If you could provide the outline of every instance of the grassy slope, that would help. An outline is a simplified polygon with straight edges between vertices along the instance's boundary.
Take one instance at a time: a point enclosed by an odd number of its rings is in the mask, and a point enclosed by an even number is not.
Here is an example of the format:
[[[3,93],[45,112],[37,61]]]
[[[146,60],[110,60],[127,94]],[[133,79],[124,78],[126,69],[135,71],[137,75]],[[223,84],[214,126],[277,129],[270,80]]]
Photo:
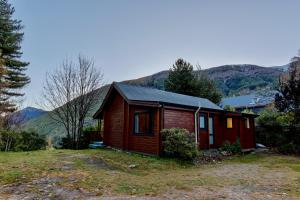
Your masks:
[[[205,190],[209,187],[211,191],[217,191],[222,188],[234,188],[238,187],[245,188],[249,187],[252,195],[251,190],[264,191],[271,195],[277,195],[277,193],[286,193],[291,196],[299,196],[300,178],[300,159],[294,157],[275,155],[251,155],[235,157],[226,160],[222,163],[211,165],[196,166],[171,159],[144,156],[136,154],[120,152],[111,150],[84,150],[80,151],[62,150],[54,150],[50,151],[43,151],[12,153],[0,153],[0,198],[1,196],[1,185],[6,184],[17,183],[29,185],[31,181],[40,179],[44,177],[59,178],[59,186],[71,190],[75,190],[81,188],[96,195],[160,195],[165,192],[172,189],[189,192],[196,188]],[[39,190],[40,185],[30,186],[33,191]],[[134,164],[135,168],[128,167]],[[62,170],[67,166],[67,170]],[[261,190],[255,187],[261,187]],[[272,190],[276,187],[276,191]]]
[[[62,137],[65,135],[65,130],[62,124],[55,121],[50,117],[48,113],[45,114],[41,116],[30,120],[26,122],[22,127],[26,130],[32,130],[38,132],[40,135],[49,136],[52,138],[54,143],[57,143],[60,139]],[[99,92],[99,100],[93,107],[89,113],[86,119],[86,126],[92,125],[96,123],[96,121],[92,119],[93,115],[100,106],[105,95],[108,90],[109,86],[105,86],[101,88],[96,92]]]

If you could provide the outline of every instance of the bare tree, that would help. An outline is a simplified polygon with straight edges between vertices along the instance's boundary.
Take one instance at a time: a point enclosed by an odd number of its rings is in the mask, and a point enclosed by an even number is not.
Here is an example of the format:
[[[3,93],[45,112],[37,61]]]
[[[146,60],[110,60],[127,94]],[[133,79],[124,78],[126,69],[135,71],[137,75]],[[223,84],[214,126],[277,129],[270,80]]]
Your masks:
[[[52,74],[47,74],[45,83],[43,96],[44,96],[46,107],[50,110],[49,115],[52,119],[59,123],[63,124],[67,133],[67,139],[71,139],[69,148],[79,148],[79,144],[83,131],[85,119],[97,100],[97,89],[103,85],[103,76],[102,72],[96,69],[92,60],[82,56],[78,56],[78,64],[75,64],[71,61],[66,60],[62,63],[61,67]]]

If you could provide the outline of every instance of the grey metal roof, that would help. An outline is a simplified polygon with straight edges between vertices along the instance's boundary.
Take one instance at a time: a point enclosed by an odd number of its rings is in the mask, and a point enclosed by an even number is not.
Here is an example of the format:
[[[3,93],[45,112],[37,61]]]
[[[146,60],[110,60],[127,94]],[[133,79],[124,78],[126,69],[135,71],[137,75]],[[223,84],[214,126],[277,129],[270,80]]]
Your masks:
[[[248,95],[238,96],[234,97],[230,97],[222,99],[221,106],[222,107],[226,106],[227,105],[234,107],[252,107],[261,106],[265,106],[273,102],[274,100],[274,95],[270,96],[263,96],[255,94],[250,94]]]
[[[169,92],[161,90],[150,88],[145,87],[137,86],[121,83],[116,83],[117,82],[114,83],[121,92],[125,95],[128,100],[139,101],[157,102],[174,104],[186,106],[199,107],[199,105],[203,108],[219,110],[222,110],[222,108],[208,100],[208,99],[196,97]]]

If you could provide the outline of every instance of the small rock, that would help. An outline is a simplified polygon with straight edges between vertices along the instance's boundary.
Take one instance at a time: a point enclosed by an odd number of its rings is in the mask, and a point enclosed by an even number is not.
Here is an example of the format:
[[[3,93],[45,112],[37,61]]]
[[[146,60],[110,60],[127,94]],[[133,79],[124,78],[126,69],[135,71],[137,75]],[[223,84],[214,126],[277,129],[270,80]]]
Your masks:
[[[221,151],[220,153],[224,156],[229,156],[230,154],[230,152],[226,151]]]
[[[134,164],[132,164],[127,167],[131,168],[134,168],[138,167]]]
[[[86,189],[81,188],[79,188],[79,191],[85,194],[89,193],[85,190]]]

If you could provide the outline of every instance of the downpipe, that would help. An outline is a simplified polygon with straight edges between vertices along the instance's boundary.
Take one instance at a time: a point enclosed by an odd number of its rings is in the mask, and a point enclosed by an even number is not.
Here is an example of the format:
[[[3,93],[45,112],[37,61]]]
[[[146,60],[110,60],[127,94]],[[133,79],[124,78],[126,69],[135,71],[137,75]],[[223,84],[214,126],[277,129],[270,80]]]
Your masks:
[[[195,142],[198,149],[198,141],[199,143],[198,134],[198,117],[197,117],[199,112],[201,108],[200,104],[199,102],[199,106],[194,115],[195,123]]]

